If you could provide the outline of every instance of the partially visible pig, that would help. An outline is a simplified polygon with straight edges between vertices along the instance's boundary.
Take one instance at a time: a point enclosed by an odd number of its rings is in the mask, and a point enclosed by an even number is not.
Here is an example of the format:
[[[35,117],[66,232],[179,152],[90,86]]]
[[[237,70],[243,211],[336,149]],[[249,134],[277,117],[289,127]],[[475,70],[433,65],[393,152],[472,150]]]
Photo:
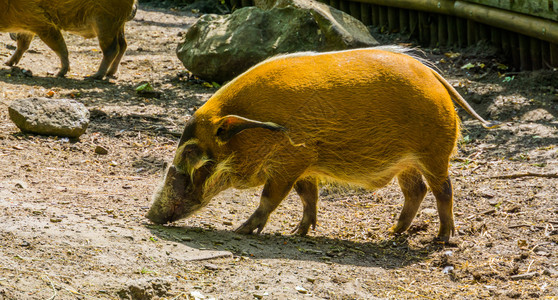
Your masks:
[[[482,119],[439,74],[407,54],[405,49],[394,47],[379,47],[326,53],[300,53],[277,56],[256,65],[221,88],[189,120],[179,142],[175,157],[153,199],[147,218],[156,223],[162,224],[186,217],[203,207],[218,193],[232,187],[241,189],[264,185],[259,206],[247,221],[235,231],[242,233],[261,232],[269,216],[294,186],[303,203],[303,216],[297,228],[298,234],[305,235],[311,226],[315,227],[317,219],[318,185],[319,180],[335,181],[372,189],[383,187],[396,176],[405,198],[404,205],[398,221],[390,230],[397,234],[408,229],[427,191],[425,180],[436,198],[440,222],[438,238],[447,241],[454,232],[452,183],[448,174],[449,160],[455,150],[460,131],[460,124],[452,98],[486,127],[495,125]]]
[[[0,0],[0,31],[16,33],[17,47],[11,58],[5,64],[9,66],[16,65],[29,46],[34,36],[39,36],[59,57],[61,61],[61,67],[56,76],[63,77],[69,71],[68,51],[61,30],[78,34],[86,38],[98,37],[103,56],[101,64],[97,72],[90,78],[101,79],[106,76],[114,76],[117,71],[121,59],[127,47],[124,31],[124,23],[134,17],[137,7],[136,0]]]

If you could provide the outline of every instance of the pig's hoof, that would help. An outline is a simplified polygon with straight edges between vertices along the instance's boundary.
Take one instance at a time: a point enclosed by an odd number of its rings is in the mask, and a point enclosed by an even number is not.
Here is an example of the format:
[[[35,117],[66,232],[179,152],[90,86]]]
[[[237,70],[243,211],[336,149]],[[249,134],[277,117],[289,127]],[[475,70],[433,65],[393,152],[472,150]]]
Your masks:
[[[438,234],[436,238],[437,241],[442,241],[440,242],[448,243],[450,239],[450,237],[455,235],[455,228],[453,224],[449,224],[451,225],[441,226]]]
[[[304,225],[298,224],[291,232],[291,233],[295,233],[300,236],[306,236],[309,230],[309,225]]]
[[[316,221],[311,222],[307,222],[301,221],[291,232],[291,233],[295,233],[300,236],[306,236],[311,226],[314,231],[316,226]]]
[[[453,234],[449,234],[441,235],[443,234],[438,234],[438,236],[434,239],[436,242],[447,243],[445,244],[449,243],[450,239],[450,238],[452,235]]]
[[[86,80],[103,80],[104,75],[94,74],[95,75],[90,75],[85,77]]]
[[[244,234],[252,234],[255,228],[253,228],[245,223],[245,224],[242,225],[235,230],[235,233]]]
[[[403,233],[407,228],[402,227],[397,225],[393,225],[388,231],[393,235],[397,235]]]
[[[254,219],[250,219],[234,231],[237,233],[242,234],[252,234],[254,230],[258,230],[256,232],[258,235],[262,231],[264,227],[266,222],[259,222],[252,220]]]

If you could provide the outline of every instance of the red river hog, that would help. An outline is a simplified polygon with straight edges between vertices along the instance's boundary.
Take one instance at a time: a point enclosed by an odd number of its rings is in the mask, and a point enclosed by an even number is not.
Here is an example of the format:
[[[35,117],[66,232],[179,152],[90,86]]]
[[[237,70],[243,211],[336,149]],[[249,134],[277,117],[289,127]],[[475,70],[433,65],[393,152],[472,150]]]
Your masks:
[[[318,185],[321,180],[343,183],[375,190],[387,184],[396,176],[404,197],[404,206],[397,222],[390,230],[394,233],[400,233],[408,229],[429,187],[436,199],[440,223],[438,238],[446,241],[454,234],[453,193],[448,171],[450,158],[455,151],[460,132],[460,124],[452,99],[488,128],[495,126],[478,115],[448,82],[435,71],[406,53],[407,49],[398,47],[378,47],[325,53],[300,53],[277,56],[261,62],[219,89],[187,122],[172,163],[153,197],[153,203],[146,217],[155,223],[162,224],[184,218],[205,206],[218,193],[229,188],[242,189],[264,185],[258,209],[235,232],[248,234],[263,229],[269,217],[293,187],[303,202],[303,216],[295,231],[304,236],[317,222]]]
[[[97,72],[90,78],[101,79],[105,76],[114,76],[117,71],[121,59],[127,47],[124,31],[124,23],[134,17],[137,7],[136,0],[0,0],[0,31],[16,33],[17,49],[5,65],[11,66],[16,65],[30,45],[35,34],[60,57],[61,67],[56,76],[63,77],[68,72],[69,68],[68,50],[61,31],[68,31],[89,38],[98,37],[100,47],[103,53],[103,59]]]

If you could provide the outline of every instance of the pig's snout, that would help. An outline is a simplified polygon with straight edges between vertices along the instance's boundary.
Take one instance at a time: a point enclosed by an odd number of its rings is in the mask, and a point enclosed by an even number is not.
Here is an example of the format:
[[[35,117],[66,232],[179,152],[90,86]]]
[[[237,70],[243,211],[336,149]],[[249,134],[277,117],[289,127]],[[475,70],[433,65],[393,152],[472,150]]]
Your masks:
[[[189,181],[188,176],[178,171],[175,166],[170,166],[167,171],[161,185],[156,190],[153,196],[153,200],[152,205],[146,216],[148,219],[157,224],[165,224],[180,219],[183,214],[184,200],[187,196],[186,194]]]

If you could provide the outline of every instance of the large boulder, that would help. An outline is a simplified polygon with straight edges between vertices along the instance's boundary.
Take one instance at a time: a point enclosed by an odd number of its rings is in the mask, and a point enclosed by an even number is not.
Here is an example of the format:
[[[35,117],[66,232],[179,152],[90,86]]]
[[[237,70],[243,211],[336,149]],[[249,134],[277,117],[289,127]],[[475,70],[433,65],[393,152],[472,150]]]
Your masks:
[[[44,135],[50,135],[73,138],[77,138],[85,132],[89,122],[89,111],[83,104],[71,99],[28,98],[13,101],[8,108],[10,118],[22,132],[26,132]]]
[[[282,53],[289,53],[303,51],[324,51],[373,46],[379,44],[370,34],[366,26],[358,20],[347,14],[322,3],[311,0],[268,0],[255,2],[257,6],[239,9],[228,15],[204,15],[186,32],[183,42],[177,47],[177,55],[187,69],[195,75],[206,80],[220,82],[228,81],[264,59]]]

